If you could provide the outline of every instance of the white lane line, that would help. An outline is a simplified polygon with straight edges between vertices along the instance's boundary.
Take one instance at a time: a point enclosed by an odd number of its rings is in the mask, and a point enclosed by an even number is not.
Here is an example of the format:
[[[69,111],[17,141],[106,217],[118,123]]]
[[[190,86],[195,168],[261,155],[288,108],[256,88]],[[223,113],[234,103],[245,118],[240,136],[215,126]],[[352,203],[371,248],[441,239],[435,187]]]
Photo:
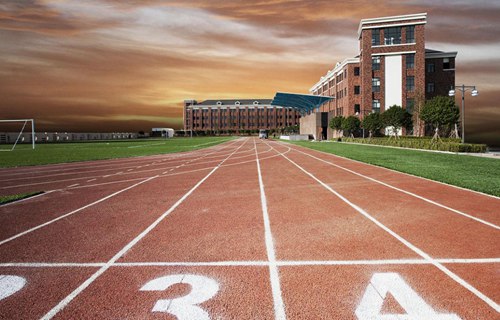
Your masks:
[[[96,178],[92,178],[94,179],[90,179],[85,182],[91,182],[97,180]]]
[[[500,226],[494,224],[481,219],[453,208],[447,206],[437,202],[411,192],[407,191],[370,177],[359,173],[341,166],[325,160],[316,157],[312,155],[297,149],[293,147],[293,150],[308,156],[312,158],[328,164],[348,172],[371,181],[385,186],[392,189],[406,194],[424,201],[434,205],[453,212],[486,225],[494,228],[500,231]]]
[[[281,267],[286,266],[322,266],[365,265],[433,265],[430,261],[423,259],[388,259],[386,260],[290,260],[276,261],[276,265]],[[182,266],[206,266],[236,267],[243,266],[258,266],[269,267],[270,261],[221,261],[189,262],[178,261],[170,262],[114,262],[111,267],[159,267]],[[67,268],[94,267],[102,267],[106,265],[106,262],[92,263],[60,263],[30,262],[9,262],[7,263],[0,263],[0,268],[8,267],[29,268],[54,268],[63,267]],[[448,259],[435,259],[435,261],[445,264],[496,264],[500,263],[500,258],[478,258],[466,259],[460,258],[456,259],[450,258]]]
[[[35,263],[0,263],[0,267],[5,267],[28,268],[69,268],[96,267],[100,267],[106,264],[104,263],[50,263],[39,262]]]
[[[135,169],[128,169],[127,172],[133,171]]]
[[[94,205],[102,202],[119,194],[158,177],[160,176],[156,174],[156,176],[146,179],[135,184],[120,190],[105,197],[84,206],[49,221],[27,230],[17,234],[4,240],[0,241],[0,246],[6,243],[25,235],[35,231],[39,229],[54,223],[69,216],[81,211]]]
[[[41,193],[37,195],[29,197],[4,204],[0,205],[0,209],[1,208],[8,206],[11,206],[17,204],[26,202],[29,200],[30,200],[44,196],[54,192],[58,190],[49,190],[49,191]]]
[[[72,184],[72,185],[65,187],[68,188],[75,187],[79,185],[80,184]]]
[[[111,176],[112,175],[105,175],[101,177],[106,178],[107,178]]]
[[[45,315],[40,319],[45,320],[51,319],[64,308],[77,296],[91,284],[115,263],[119,259],[150,232],[183,202],[205,181],[216,171],[217,171],[224,162],[231,157],[231,155],[241,148],[246,143],[244,142],[227,157],[211,170],[211,171],[186,193],[173,205],[156,220],[135,238],[124,247],[103,266],[77,288],[61,301]]]
[[[482,300],[498,312],[500,312],[500,308],[498,304],[447,268],[442,264],[420,249],[402,237],[380,222],[364,210],[350,201],[339,193],[312,174],[303,168],[285,155],[281,155],[303,172],[339,198],[372,222],[398,240],[410,249],[428,261],[458,283]]]
[[[112,267],[152,267],[159,266],[163,267],[174,266],[205,266],[203,267],[212,266],[230,267],[247,266],[262,266],[267,267],[270,263],[267,261],[215,261],[211,262],[142,262],[120,263],[114,263]]]
[[[285,305],[282,297],[278,267],[276,261],[276,257],[269,216],[267,208],[267,203],[260,165],[255,139],[253,139],[255,152],[258,175],[262,211],[263,215],[265,234],[265,243],[269,262],[270,280],[272,289],[274,305],[275,319],[280,320],[286,319]]]

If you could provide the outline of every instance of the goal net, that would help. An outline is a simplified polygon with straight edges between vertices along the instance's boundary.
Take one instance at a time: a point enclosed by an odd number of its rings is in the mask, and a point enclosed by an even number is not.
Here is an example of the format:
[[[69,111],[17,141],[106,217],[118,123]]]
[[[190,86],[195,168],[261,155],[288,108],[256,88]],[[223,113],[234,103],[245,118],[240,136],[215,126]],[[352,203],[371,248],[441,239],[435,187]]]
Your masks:
[[[35,142],[36,140],[34,124],[34,119],[8,119],[4,120],[0,119],[0,151],[12,151],[17,148],[28,149],[35,149]]]

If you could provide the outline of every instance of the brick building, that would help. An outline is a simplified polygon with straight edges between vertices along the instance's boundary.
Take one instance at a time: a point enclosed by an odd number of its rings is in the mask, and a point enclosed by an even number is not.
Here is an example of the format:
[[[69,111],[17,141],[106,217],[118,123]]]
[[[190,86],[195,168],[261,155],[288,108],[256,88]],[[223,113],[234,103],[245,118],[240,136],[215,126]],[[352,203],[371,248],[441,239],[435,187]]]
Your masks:
[[[412,114],[415,100],[424,98],[429,99],[438,95],[447,95],[449,89],[453,87],[455,82],[455,58],[458,52],[442,52],[425,48],[425,28],[427,13],[367,19],[361,20],[358,30],[359,47],[360,51],[358,56],[346,59],[327,72],[310,90],[311,94],[336,97],[320,107],[316,113],[326,113],[329,119],[340,115],[345,117],[355,115],[362,119],[364,115],[373,112],[382,112],[394,105],[400,105]],[[322,126],[317,128],[316,132],[300,132],[306,134],[314,134],[316,138],[330,138],[334,136],[334,132],[330,128]],[[301,127],[308,127],[307,122],[315,123],[321,115],[314,113],[301,118]]]
[[[202,131],[209,132],[230,130],[238,133],[243,130],[276,129],[297,125],[299,124],[300,113],[294,109],[271,105],[271,99],[242,99],[236,100],[207,100],[199,103],[195,100],[185,100],[183,117],[184,123],[184,130]]]

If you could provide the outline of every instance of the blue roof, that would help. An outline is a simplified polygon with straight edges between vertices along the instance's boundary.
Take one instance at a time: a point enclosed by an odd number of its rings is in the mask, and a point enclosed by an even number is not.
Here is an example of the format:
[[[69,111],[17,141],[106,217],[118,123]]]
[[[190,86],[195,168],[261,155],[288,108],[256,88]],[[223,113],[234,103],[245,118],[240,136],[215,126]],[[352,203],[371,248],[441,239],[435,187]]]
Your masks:
[[[277,92],[274,98],[271,103],[271,105],[289,107],[299,110],[303,114],[308,113],[317,109],[324,103],[332,99],[332,97],[313,95],[298,94]]]

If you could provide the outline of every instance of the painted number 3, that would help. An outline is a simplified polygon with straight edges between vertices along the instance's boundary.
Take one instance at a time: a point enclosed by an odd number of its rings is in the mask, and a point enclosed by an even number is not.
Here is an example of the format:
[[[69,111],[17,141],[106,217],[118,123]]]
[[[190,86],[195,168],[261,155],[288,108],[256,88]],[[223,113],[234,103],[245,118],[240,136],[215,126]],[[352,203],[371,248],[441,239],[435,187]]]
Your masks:
[[[169,313],[176,316],[180,320],[198,319],[201,320],[210,320],[209,314],[198,305],[213,297],[219,291],[219,286],[217,282],[210,278],[198,275],[184,274],[166,276],[154,279],[145,284],[140,290],[143,291],[163,291],[176,284],[187,284],[191,286],[191,290],[188,295],[173,299],[162,299],[157,301],[152,310],[154,312],[162,312]]]

